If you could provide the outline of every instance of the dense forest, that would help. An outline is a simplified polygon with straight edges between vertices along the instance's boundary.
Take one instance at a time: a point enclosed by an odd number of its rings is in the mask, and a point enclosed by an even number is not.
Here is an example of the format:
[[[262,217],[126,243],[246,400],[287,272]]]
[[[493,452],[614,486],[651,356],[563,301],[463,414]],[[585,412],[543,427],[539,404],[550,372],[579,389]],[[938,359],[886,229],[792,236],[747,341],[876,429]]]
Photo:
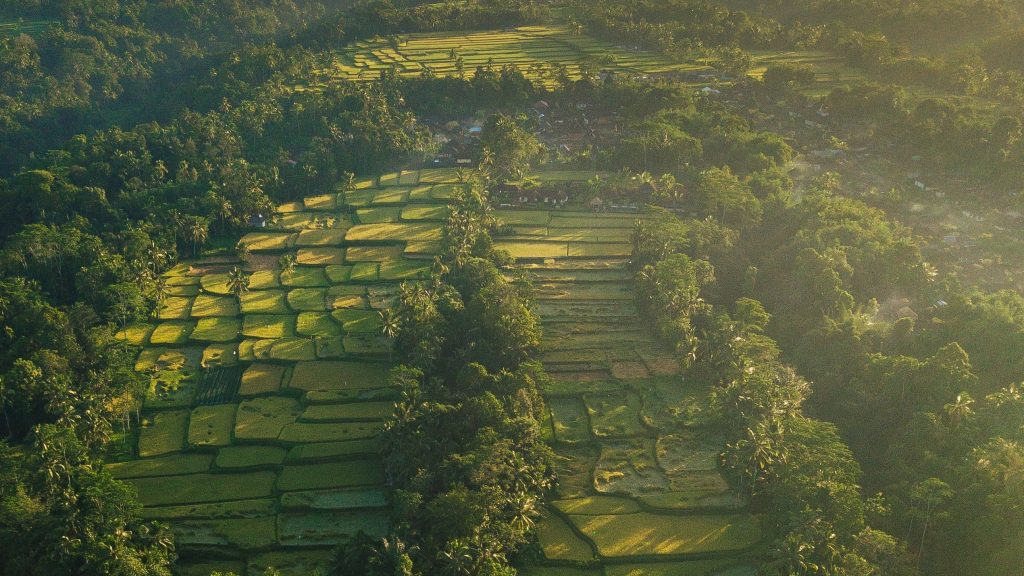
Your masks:
[[[0,553],[0,574],[178,574],[179,546],[169,525],[147,518],[135,489],[105,469],[140,422],[150,378],[134,369],[139,350],[116,335],[155,318],[171,294],[164,274],[177,264],[212,255],[247,260],[238,238],[271,220],[278,205],[355,188],[357,179],[431,165],[454,142],[468,142],[452,158],[468,157],[448,195],[429,274],[401,284],[380,320],[397,401],[375,445],[387,479],[390,527],[385,538],[358,533],[330,551],[332,574],[512,575],[544,555],[536,526],[562,480],[548,434],[552,412],[542,391],[559,386],[545,368],[541,311],[535,284],[500,243],[530,225],[502,221],[501,208],[537,192],[570,199],[582,210],[609,205],[643,211],[628,237],[627,282],[645,328],[681,366],[673,381],[706,383],[706,406],[695,415],[676,405],[675,418],[711,431],[728,488],[757,517],[762,537],[746,558],[761,575],[1024,575],[1024,297],[1016,286],[998,290],[944,268],[899,207],[927,178],[963,181],[941,195],[966,211],[981,203],[1002,214],[1019,211],[1024,150],[1024,6],[1009,0],[710,1],[474,0],[463,2],[280,0],[20,0],[0,6]],[[308,80],[348,65],[337,50],[380,40],[397,53],[410,35],[557,26],[578,40],[561,42],[583,54],[575,66],[465,64],[455,47],[438,51],[459,73],[382,71],[373,81],[335,79],[324,89],[308,89]],[[866,195],[845,175],[827,168],[807,177],[793,167],[815,153],[853,164],[858,146],[920,175]],[[603,58],[584,51],[582,38],[695,66],[683,72],[611,73],[621,54]],[[823,53],[855,79],[813,90],[824,74],[809,63],[764,61],[764,53]],[[534,177],[537,171],[588,171],[588,179],[552,185]],[[443,128],[450,123],[477,128],[476,139]],[[239,275],[230,286],[238,301],[250,282]],[[1024,262],[1007,256],[995,265],[1017,270]],[[296,265],[282,256],[278,272]]]

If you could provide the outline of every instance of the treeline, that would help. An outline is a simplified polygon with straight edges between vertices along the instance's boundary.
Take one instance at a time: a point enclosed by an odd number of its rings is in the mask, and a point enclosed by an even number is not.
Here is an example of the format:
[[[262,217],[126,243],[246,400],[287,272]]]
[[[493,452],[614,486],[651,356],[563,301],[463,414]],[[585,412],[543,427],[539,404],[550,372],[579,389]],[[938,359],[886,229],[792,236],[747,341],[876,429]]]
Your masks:
[[[540,433],[544,405],[537,386],[546,377],[533,355],[540,340],[540,321],[532,310],[527,285],[507,280],[499,266],[510,263],[508,255],[494,251],[489,234],[496,226],[485,191],[479,183],[462,185],[444,229],[443,249],[430,282],[402,286],[393,316],[386,314],[386,322],[395,326],[395,346],[403,366],[395,370],[395,381],[404,390],[393,420],[389,422],[382,438],[387,476],[393,487],[393,532],[380,542],[360,534],[338,550],[336,573],[386,576],[422,574],[513,575],[512,561],[531,537],[543,497],[553,481],[549,450]]]
[[[697,376],[717,383],[716,397],[735,440],[724,453],[741,486],[753,491],[754,504],[773,511],[777,548],[769,565],[786,574],[861,573],[850,566],[887,566],[882,573],[975,574],[1013,574],[1019,567],[1024,508],[1016,479],[1024,472],[1024,441],[1019,424],[1024,404],[1019,388],[1023,367],[1016,360],[1024,327],[1024,302],[1016,293],[974,294],[931,275],[907,229],[887,219],[882,212],[836,194],[837,180],[826,177],[797,203],[785,192],[756,201],[763,218],[724,224],[709,210],[698,211],[699,220],[681,222],[666,215],[636,232],[634,251],[642,267],[638,282],[640,300],[664,336],[676,342]],[[830,557],[832,569],[816,573],[791,562],[797,551],[816,566]],[[791,466],[833,476],[787,481]],[[801,403],[810,415],[835,424],[797,420]],[[782,362],[791,365],[809,384],[787,371]]]
[[[41,35],[0,35],[0,178],[21,166],[33,154],[58,146],[71,136],[99,128],[162,119],[161,113],[176,114],[175,89],[180,81],[218,62],[221,57],[246,43],[259,44],[295,36],[320,19],[338,11],[345,3],[326,3],[315,0],[259,0],[255,2],[177,0],[169,3],[146,0],[113,0],[106,2],[48,0],[6,3],[0,9],[0,19],[42,19],[52,22]]]

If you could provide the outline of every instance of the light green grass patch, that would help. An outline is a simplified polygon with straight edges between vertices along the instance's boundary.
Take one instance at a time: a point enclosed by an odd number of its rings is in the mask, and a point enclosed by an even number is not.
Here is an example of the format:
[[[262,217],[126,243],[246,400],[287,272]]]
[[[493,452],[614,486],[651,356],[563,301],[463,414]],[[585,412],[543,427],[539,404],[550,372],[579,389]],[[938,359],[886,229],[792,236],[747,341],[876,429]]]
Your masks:
[[[298,465],[285,465],[282,469],[277,482],[277,490],[281,492],[335,488],[349,488],[378,485],[384,482],[384,471],[382,463],[376,459],[366,459],[322,464]]]
[[[343,248],[321,247],[315,247],[313,248],[299,248],[297,251],[296,260],[298,264],[314,266],[339,265],[345,263],[345,251]]]
[[[340,284],[343,282],[347,282],[352,275],[352,266],[346,266],[329,266],[326,268],[327,278],[333,284]],[[346,259],[348,256],[346,252]]]
[[[292,315],[249,314],[244,317],[242,332],[243,336],[258,338],[275,338],[294,337],[296,333],[296,317]]]
[[[290,271],[280,273],[281,285],[288,287],[324,287],[330,284],[327,278],[324,268],[320,267],[301,266],[297,266]]]
[[[307,338],[285,338],[274,340],[268,356],[272,359],[284,361],[304,361],[313,360],[317,358],[316,350],[313,341]]]
[[[234,426],[235,404],[221,404],[223,405],[200,406],[192,410],[189,421],[188,436],[188,442],[191,447],[226,446],[231,443],[232,430]]]
[[[570,525],[559,516],[547,511],[537,525],[537,536],[540,547],[545,558],[552,560],[586,562],[594,559],[594,553],[590,545],[576,534]]]
[[[287,368],[283,365],[256,363],[249,366],[242,374],[239,394],[243,396],[252,396],[277,392],[281,387]]]
[[[387,495],[383,489],[375,488],[362,488],[364,489],[334,490],[321,490],[283,493],[281,497],[281,505],[283,509],[344,510],[382,508],[387,505]]]
[[[237,365],[239,360],[238,355],[238,343],[234,342],[228,343],[213,343],[206,346],[203,350],[201,365],[205,368],[214,367],[224,367]]]
[[[306,210],[318,210],[322,211],[327,210],[333,210],[337,208],[336,200],[338,195],[334,194],[322,194],[324,195],[312,196],[304,198],[303,202]]]
[[[191,310],[191,317],[196,318],[221,317],[235,317],[240,315],[239,304],[237,299],[232,296],[218,296],[203,294],[199,294],[193,303]]]
[[[154,331],[154,326],[150,324],[132,324],[120,330],[116,333],[115,338],[120,341],[125,342],[130,345],[137,346],[145,345],[149,340],[150,334]]]
[[[289,450],[286,461],[296,463],[340,459],[350,459],[354,456],[376,456],[381,449],[377,439],[367,439],[331,442],[325,442],[296,445]]]
[[[255,291],[272,289],[280,287],[280,283],[277,270],[256,270],[249,275],[249,287],[250,291]]]
[[[343,333],[341,325],[334,321],[330,313],[324,312],[304,312],[299,314],[296,325],[296,332],[302,336],[335,337],[340,337]]]
[[[331,313],[334,319],[342,323],[344,331],[349,334],[380,334],[383,325],[380,316],[376,310],[344,309],[335,310]]]
[[[184,320],[189,318],[193,300],[191,297],[167,297],[158,308],[157,313],[157,318],[161,320]]]
[[[283,442],[296,443],[332,442],[375,438],[383,428],[383,422],[337,423],[326,424],[297,422],[286,426],[278,439]]]
[[[167,456],[107,464],[103,468],[117,479],[166,476],[171,475],[201,473],[209,470],[213,461],[213,456],[206,454],[175,454]]]
[[[569,255],[567,243],[561,242],[554,242],[538,241],[534,242],[514,241],[497,241],[495,244],[495,249],[507,251],[513,258],[520,259],[557,258],[564,258]]]
[[[449,209],[447,205],[423,205],[421,206],[407,206],[401,210],[400,217],[402,221],[423,222],[443,222],[447,220],[449,213]]]
[[[189,412],[185,410],[175,410],[156,413],[144,420],[140,433],[138,447],[140,457],[151,457],[181,451],[184,445]]]
[[[296,234],[288,232],[251,232],[243,236],[239,243],[241,245],[247,246],[251,252],[275,252],[287,250],[294,245]]]
[[[380,264],[376,262],[361,262],[352,267],[352,273],[349,279],[353,282],[376,282],[380,276]]]
[[[283,448],[272,446],[228,446],[218,450],[215,462],[217,469],[241,469],[280,465],[284,461],[287,451]]]
[[[290,310],[287,304],[286,293],[284,290],[252,290],[242,294],[240,298],[241,304],[241,312],[246,315],[255,314],[288,314]]]
[[[345,230],[341,229],[330,229],[326,230],[304,230],[298,236],[295,245],[299,247],[311,247],[340,246],[344,240]]]
[[[234,340],[238,337],[241,326],[241,321],[239,318],[211,317],[199,319],[190,337],[192,341],[213,342],[226,342]]]
[[[521,226],[547,226],[552,218],[550,212],[543,210],[508,210],[502,209],[495,212],[496,216],[501,223],[506,225]]]
[[[276,440],[285,426],[294,422],[302,412],[301,406],[296,399],[285,397],[268,397],[244,400],[239,403],[236,415],[234,438],[244,441]]]
[[[565,514],[588,515],[629,514],[641,511],[638,505],[633,499],[610,496],[587,496],[579,498],[557,500],[551,503],[556,508]]]
[[[389,281],[398,281],[424,279],[430,275],[431,264],[427,263],[407,260],[384,261],[380,265],[378,274],[380,280]]]
[[[172,505],[263,498],[271,496],[276,477],[275,473],[268,471],[231,474],[195,474],[154,478],[144,478],[129,480],[139,492],[140,501],[147,506]]]
[[[600,554],[607,557],[620,557],[645,555],[692,554],[739,551],[755,545],[761,538],[760,530],[753,518],[748,515],[698,515],[694,516],[664,515],[649,513],[637,513],[622,515],[594,516],[569,516],[577,528],[593,540]]]
[[[382,364],[363,362],[341,361],[319,361],[315,362],[300,362],[295,366],[288,387],[304,391],[319,390],[339,390],[384,387],[389,383],[389,366]]]
[[[327,307],[326,294],[327,296],[327,290],[323,288],[299,288],[289,291],[287,298],[290,308],[296,311],[325,311]]]
[[[266,548],[276,543],[276,517],[272,516],[238,519],[189,519],[172,523],[176,544],[182,547],[218,546],[245,550]]]
[[[441,227],[434,223],[425,222],[421,223],[394,223],[362,224],[354,226],[346,232],[346,241],[353,242],[418,241],[436,241],[441,239]]]
[[[568,245],[568,256],[575,258],[594,258],[617,257],[624,258],[632,255],[632,246],[628,243],[592,243],[570,242]]]
[[[345,404],[327,404],[307,406],[299,418],[299,422],[346,422],[375,421],[384,420],[393,414],[395,404],[391,402],[358,402]]]
[[[635,392],[620,392],[608,394],[585,394],[585,400],[593,434],[599,438],[610,438],[640,435],[645,431],[640,422],[641,399]]]
[[[555,439],[561,442],[581,442],[590,440],[590,426],[584,404],[577,398],[549,398],[547,403],[552,415]]]
[[[402,208],[392,207],[374,207],[372,208],[361,208],[356,211],[356,218],[360,224],[382,224],[392,222],[398,222],[401,218]]]
[[[388,521],[386,512],[360,511],[307,511],[280,514],[278,518],[278,542],[283,546],[300,546],[335,547],[361,531],[374,538],[384,538],[388,529]]]
[[[382,336],[373,336],[361,334],[349,334],[344,337],[344,349],[349,355],[384,357],[389,353],[389,346]]]
[[[191,321],[170,321],[157,324],[154,328],[149,338],[150,345],[169,345],[182,344],[188,341],[196,323]]]
[[[734,560],[692,560],[683,562],[610,565],[606,567],[605,576],[706,576],[710,575],[725,576],[721,571],[737,564]],[[749,575],[753,576],[754,572]]]
[[[401,259],[404,249],[402,246],[391,245],[389,246],[352,246],[348,248],[346,256],[347,261],[351,263],[368,262],[382,262]]]

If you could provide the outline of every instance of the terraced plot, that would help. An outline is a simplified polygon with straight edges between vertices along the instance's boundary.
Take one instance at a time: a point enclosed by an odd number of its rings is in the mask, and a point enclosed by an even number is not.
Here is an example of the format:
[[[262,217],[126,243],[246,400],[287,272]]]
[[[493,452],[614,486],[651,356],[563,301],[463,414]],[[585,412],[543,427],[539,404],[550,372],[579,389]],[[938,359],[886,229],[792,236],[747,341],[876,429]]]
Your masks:
[[[524,228],[518,237],[502,240],[519,259],[519,267],[532,276],[544,331],[541,358],[553,380],[545,387],[559,483],[558,500],[552,501],[538,533],[546,561],[526,569],[523,573],[542,575],[663,575],[753,574],[751,556],[762,536],[756,519],[745,511],[745,503],[734,495],[717,468],[717,455],[721,445],[708,431],[695,427],[691,416],[703,409],[708,391],[698,384],[683,382],[672,353],[662,348],[642,326],[634,303],[627,264],[628,250],[602,249],[617,244],[639,215],[601,214],[600,220],[587,213],[556,212],[545,221],[536,214],[498,210],[497,216]],[[573,250],[577,241],[586,249]]]
[[[490,65],[497,69],[505,65],[516,65],[530,80],[554,86],[562,70],[573,80],[581,78],[581,69],[609,70],[621,73],[647,74],[702,69],[699,65],[673,63],[658,54],[626,48],[585,36],[572,34],[567,28],[552,26],[527,26],[509,30],[498,30],[461,33],[443,32],[402,36],[396,46],[386,39],[359,41],[339,53],[337,62],[333,68],[323,70],[305,89],[321,89],[333,79],[372,80],[379,78],[382,72],[393,70],[401,76],[419,76],[425,69],[439,76],[458,76],[460,67],[466,77],[472,77],[477,67]],[[405,180],[397,179],[389,183],[415,184]],[[553,172],[548,180],[556,180],[562,176]]]
[[[352,531],[386,532],[386,493],[375,439],[398,396],[389,383],[387,342],[381,338],[379,310],[389,306],[400,282],[427,276],[455,178],[452,170],[412,170],[359,181],[354,189],[281,206],[272,223],[241,238],[250,251],[251,290],[237,299],[227,291],[225,271],[240,263],[224,257],[175,266],[166,277],[176,292],[163,303],[157,322],[123,329],[121,337],[141,349],[135,368],[151,376],[151,386],[134,460],[109,464],[113,472],[138,488],[148,517],[166,520],[176,532],[187,575],[222,568],[255,575],[272,565],[286,574],[307,574],[329,561],[331,548]],[[516,234],[500,238],[534,279],[545,335],[540,355],[554,379],[545,388],[560,485],[540,528],[540,540],[551,565],[528,567],[526,574],[702,574],[743,564],[743,553],[759,540],[758,526],[728,489],[715,467],[715,443],[683,417],[700,411],[706,390],[679,380],[676,361],[643,330],[630,288],[628,231],[642,214],[521,209],[496,211],[499,219],[516,227]],[[302,255],[294,269],[280,270],[276,264],[282,254]],[[555,174],[550,181],[587,175]]]

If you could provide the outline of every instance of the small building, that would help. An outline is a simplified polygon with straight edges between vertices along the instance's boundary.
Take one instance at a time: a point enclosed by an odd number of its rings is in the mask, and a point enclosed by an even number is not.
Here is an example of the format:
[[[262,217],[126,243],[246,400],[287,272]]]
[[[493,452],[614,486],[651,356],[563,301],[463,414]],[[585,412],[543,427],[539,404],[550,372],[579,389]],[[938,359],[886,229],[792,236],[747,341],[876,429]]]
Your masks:
[[[595,197],[586,204],[593,210],[600,210],[604,206],[605,202],[599,197]]]

